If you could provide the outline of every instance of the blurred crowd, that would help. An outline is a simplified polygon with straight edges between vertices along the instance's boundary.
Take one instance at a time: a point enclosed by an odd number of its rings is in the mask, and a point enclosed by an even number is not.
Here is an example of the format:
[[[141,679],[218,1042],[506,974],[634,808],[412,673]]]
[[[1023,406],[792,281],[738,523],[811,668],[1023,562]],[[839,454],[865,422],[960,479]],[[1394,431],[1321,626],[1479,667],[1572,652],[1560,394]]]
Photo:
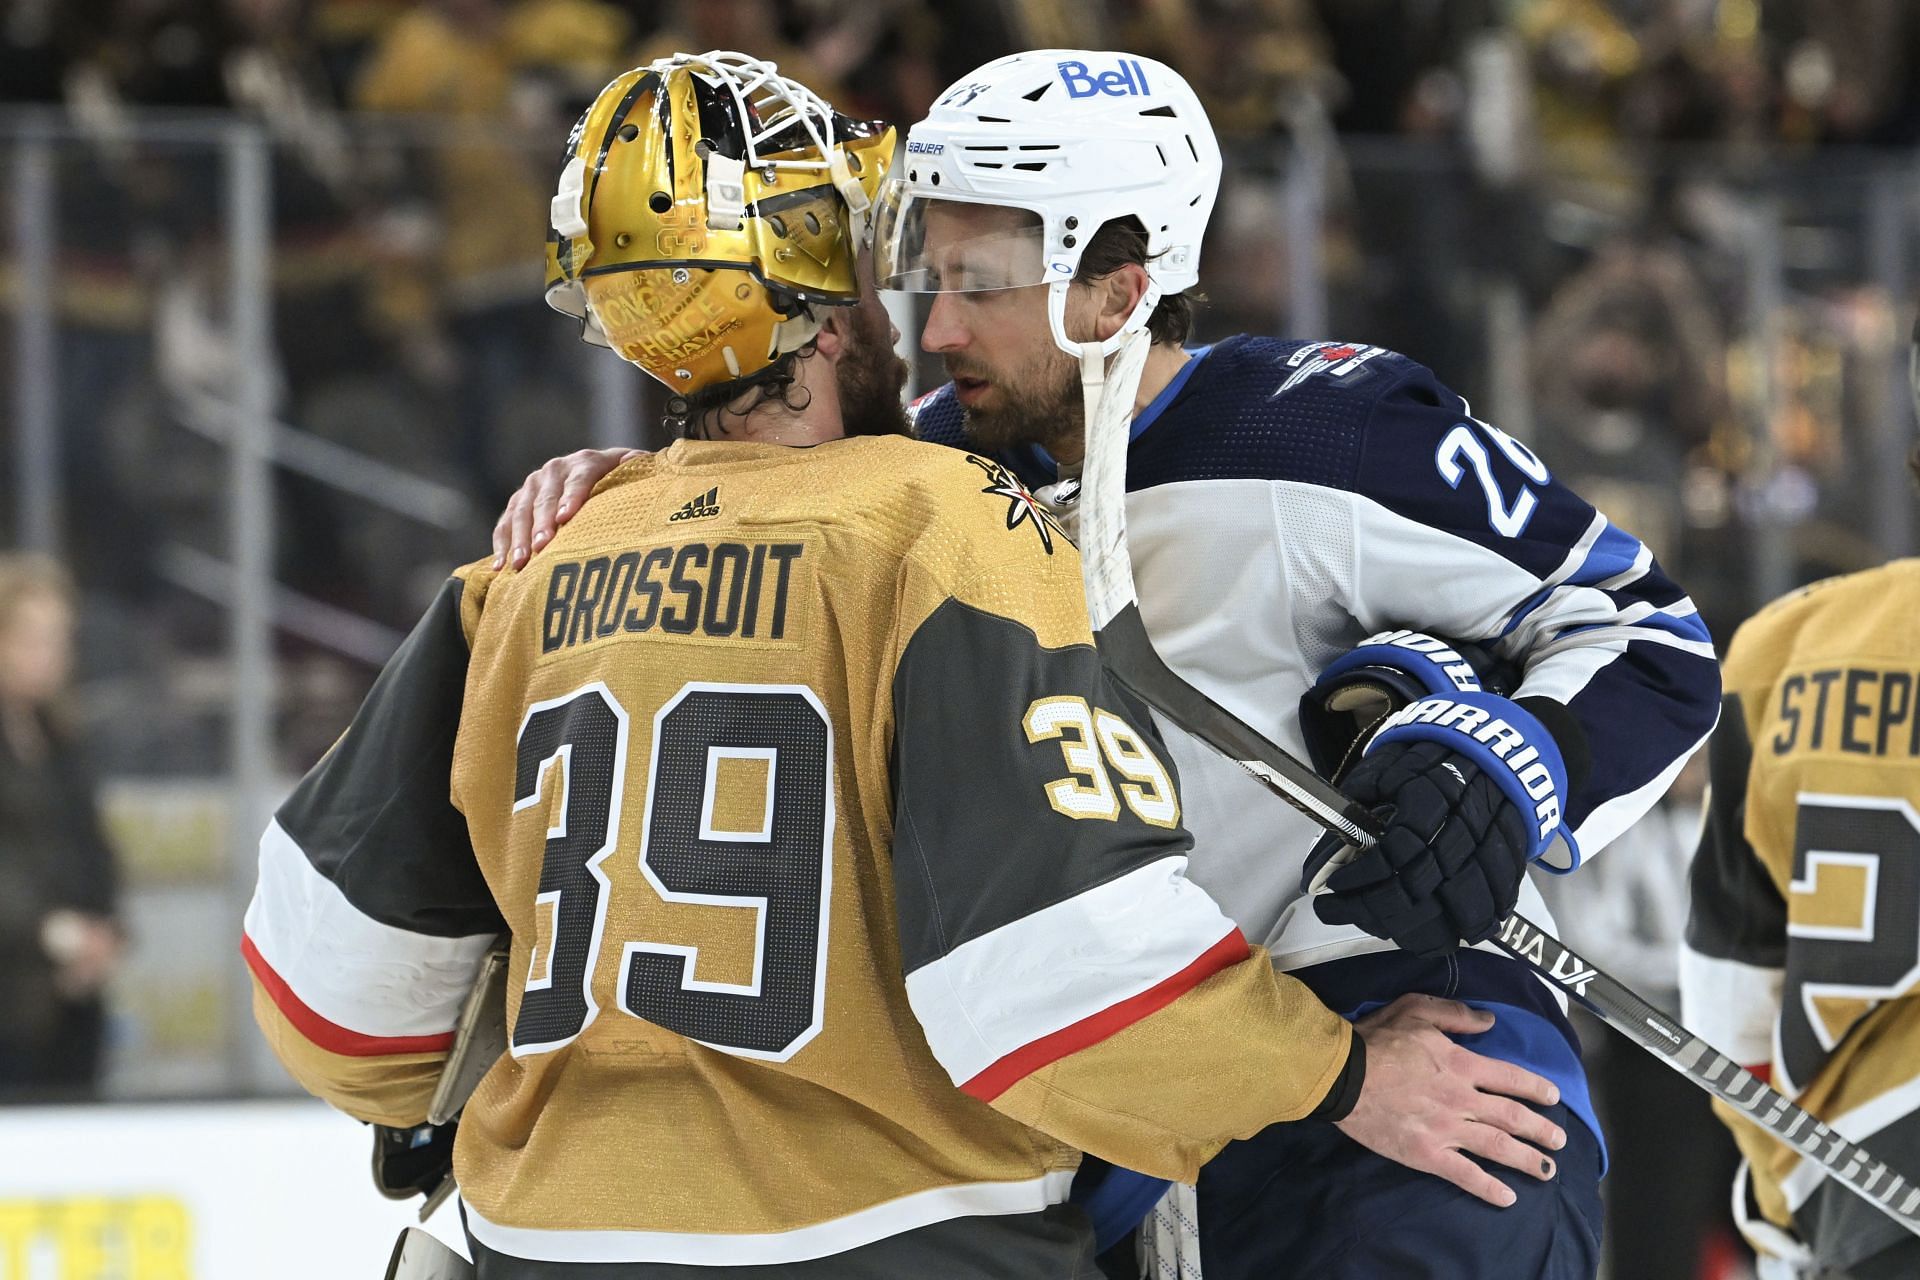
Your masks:
[[[294,474],[279,481],[281,584],[304,599],[392,628],[413,617],[430,576],[381,552],[403,536],[427,564],[462,559],[482,516],[589,411],[582,353],[540,304],[538,247],[559,139],[584,103],[617,70],[678,48],[736,47],[769,57],[852,113],[911,122],[955,76],[1016,47],[1121,46],[1165,59],[1192,77],[1228,147],[1229,173],[1208,254],[1212,296],[1200,334],[1289,328],[1293,289],[1310,269],[1327,301],[1322,331],[1408,350],[1571,468],[1676,563],[1698,562],[1725,579],[1699,590],[1711,622],[1733,622],[1753,601],[1739,572],[1714,563],[1739,545],[1742,502],[1809,517],[1817,484],[1778,480],[1782,465],[1830,480],[1894,342],[1893,300],[1864,288],[1840,241],[1860,231],[1784,200],[1793,269],[1824,270],[1761,353],[1749,348],[1756,189],[1803,165],[1802,193],[1859,215],[1818,166],[1835,144],[1897,146],[1920,137],[1919,13],[1895,0],[880,0],[850,6],[818,0],[0,0],[0,103],[62,108],[79,141],[57,148],[59,385],[69,547],[87,584],[138,615],[168,608],[154,584],[184,575],[178,549],[218,552],[221,408],[238,373],[226,334],[221,156],[207,139],[159,141],[140,126],[193,110],[234,113],[265,126],[273,146],[273,370],[277,415],[290,426],[458,492],[429,525]],[[1836,527],[1807,553],[1823,567],[1870,555],[1857,534]],[[209,615],[167,619],[189,654],[218,635]],[[355,682],[321,662],[307,683],[351,698]],[[294,734],[294,767],[326,739]],[[1742,488],[1758,464],[1770,479],[1758,500]],[[1301,223],[1296,198],[1309,180],[1317,201]],[[0,295],[16,294],[19,264],[6,262]]]

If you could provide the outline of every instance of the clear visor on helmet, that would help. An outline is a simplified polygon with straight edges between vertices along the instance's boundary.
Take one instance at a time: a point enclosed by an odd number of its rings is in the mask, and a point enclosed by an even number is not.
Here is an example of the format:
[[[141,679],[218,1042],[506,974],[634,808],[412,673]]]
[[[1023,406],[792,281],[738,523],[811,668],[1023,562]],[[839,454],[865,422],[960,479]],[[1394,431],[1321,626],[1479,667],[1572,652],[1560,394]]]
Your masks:
[[[1044,223],[1037,212],[1013,207],[934,198],[915,191],[895,177],[882,190],[875,213],[873,248],[876,283],[880,289],[917,293],[990,291],[1041,284],[1046,280]]]

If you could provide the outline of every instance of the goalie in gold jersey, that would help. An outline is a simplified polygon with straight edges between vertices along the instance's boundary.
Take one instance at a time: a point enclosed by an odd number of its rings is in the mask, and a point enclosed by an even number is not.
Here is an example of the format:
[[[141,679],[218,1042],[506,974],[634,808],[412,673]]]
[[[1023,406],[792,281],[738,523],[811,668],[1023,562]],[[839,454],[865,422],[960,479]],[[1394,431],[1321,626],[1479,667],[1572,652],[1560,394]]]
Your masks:
[[[261,1029],[299,1082],[358,1118],[419,1125],[446,1057],[460,1004],[496,934],[509,934],[508,1043],[463,1112],[454,1159],[479,1276],[692,1277],[1092,1277],[1087,1218],[1064,1200],[1081,1153],[1183,1179],[1227,1141],[1283,1120],[1323,1116],[1381,1152],[1479,1189],[1494,1181],[1463,1150],[1544,1176],[1553,1127],[1513,1098],[1551,1102],[1547,1081],[1452,1045],[1441,1032],[1485,1030],[1487,1014],[1412,996],[1351,1026],[1269,962],[1184,874],[1188,846],[1176,783],[1150,722],[1103,674],[1091,642],[1076,552],[1012,476],[979,458],[906,439],[888,323],[856,261],[863,212],[892,154],[892,130],[850,121],[751,58],[714,53],[637,68],[606,88],[577,127],[553,209],[551,295],[609,345],[671,386],[688,439],[622,466],[524,571],[461,568],[375,685],[347,734],[297,788],[265,835],[244,944]],[[1085,321],[1117,325],[1125,307],[1088,288]]]
[[[1803,588],[1768,606],[1738,631],[1724,661],[1725,708],[1711,744],[1708,818],[1691,873],[1691,911],[1681,969],[1684,1020],[1691,1028],[1846,1137],[1869,1145],[1876,1156],[1910,1179],[1920,1176],[1920,880],[1920,563],[1905,559]],[[1742,1231],[1764,1257],[1762,1276],[1834,1280],[1907,1280],[1920,1275],[1920,1241],[1845,1187],[1830,1184],[1821,1167],[1716,1103],[1744,1155],[1733,1193]],[[1920,372],[1920,326],[1915,326],[1915,368]]]

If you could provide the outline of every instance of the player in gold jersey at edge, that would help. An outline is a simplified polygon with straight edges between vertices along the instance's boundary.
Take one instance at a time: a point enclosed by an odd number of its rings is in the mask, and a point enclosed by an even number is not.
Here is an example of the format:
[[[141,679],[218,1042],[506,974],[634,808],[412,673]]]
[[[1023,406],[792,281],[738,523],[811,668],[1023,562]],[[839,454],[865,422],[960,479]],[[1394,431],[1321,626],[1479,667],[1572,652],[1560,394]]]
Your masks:
[[[1769,605],[1739,629],[1725,658],[1725,708],[1711,744],[1708,817],[1690,875],[1691,911],[1681,969],[1683,1010],[1687,1025],[1846,1137],[1870,1146],[1875,1155],[1911,1180],[1920,1173],[1920,790],[1920,560],[1904,559],[1802,588]],[[1920,1241],[1788,1147],[1716,1103],[1745,1157],[1736,1178],[1733,1207],[1743,1233],[1760,1254],[1762,1280],[1903,1280],[1920,1274]],[[1916,401],[1920,403],[1920,330],[1913,349]],[[1920,480],[1920,450],[1909,462]]]
[[[1545,1177],[1553,1126],[1517,1100],[1552,1102],[1548,1081],[1456,1046],[1443,1033],[1485,1030],[1490,1014],[1411,995],[1350,1025],[1267,959],[1187,876],[1179,789],[1150,719],[1104,675],[1092,646],[1075,549],[1012,477],[978,457],[906,439],[892,331],[861,258],[868,208],[894,150],[891,128],[849,120],[763,62],[718,52],[655,62],[614,80],[576,127],[551,212],[550,301],[673,390],[678,443],[618,468],[560,535],[518,572],[479,562],[456,571],[330,754],[300,783],[265,834],[244,943],[261,1030],[301,1084],[359,1119],[407,1129],[422,1124],[469,988],[496,936],[507,935],[506,1043],[462,1113],[452,1157],[478,1277],[1093,1278],[1093,1229],[1068,1192],[1081,1153],[1181,1180],[1227,1142],[1289,1119],[1326,1118],[1375,1151],[1474,1188],[1499,1187],[1464,1151]],[[1075,288],[1070,322],[1097,337],[1115,331],[1145,288],[1136,266]]]

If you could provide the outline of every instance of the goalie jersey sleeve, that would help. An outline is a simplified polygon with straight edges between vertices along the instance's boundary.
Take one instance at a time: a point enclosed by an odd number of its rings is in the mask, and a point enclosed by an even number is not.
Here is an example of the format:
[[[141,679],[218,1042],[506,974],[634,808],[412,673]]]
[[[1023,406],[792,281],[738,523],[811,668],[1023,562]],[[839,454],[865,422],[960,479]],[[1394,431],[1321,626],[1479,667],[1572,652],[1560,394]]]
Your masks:
[[[464,820],[449,799],[449,776],[467,669],[467,641],[462,622],[463,580],[451,580],[383,672],[346,733],[282,805],[261,841],[258,886],[245,918],[242,952],[253,978],[256,1020],[283,1064],[300,1084],[361,1120],[398,1125],[422,1123],[461,1007],[485,953],[505,927],[475,860]]]
[[[1920,725],[1915,700],[1920,664],[1913,623],[1920,614],[1920,562],[1900,562],[1816,585],[1775,602],[1740,629],[1726,655],[1726,706],[1710,747],[1708,815],[1690,875],[1690,915],[1681,966],[1683,1018],[1694,1031],[1909,1178],[1920,1175],[1920,1004]],[[1759,1211],[1741,1224],[1756,1248],[1792,1257],[1809,1246],[1818,1265],[1839,1272],[1902,1237],[1901,1229],[1843,1188],[1829,1187],[1820,1168],[1717,1103],[1749,1163],[1743,1178]]]
[[[936,1058],[963,1091],[1073,1146],[1135,1170],[1188,1180],[1224,1142],[1340,1103],[1353,1033],[1297,982],[1276,975],[1269,961],[1186,875],[1188,848],[1176,782],[1149,717],[1108,680],[1086,635],[1085,610],[1072,583],[1049,573],[1045,593],[1070,606],[1039,629],[977,603],[1035,593],[1028,575],[1002,569],[945,597],[914,630],[895,675],[895,889],[907,992]]]

